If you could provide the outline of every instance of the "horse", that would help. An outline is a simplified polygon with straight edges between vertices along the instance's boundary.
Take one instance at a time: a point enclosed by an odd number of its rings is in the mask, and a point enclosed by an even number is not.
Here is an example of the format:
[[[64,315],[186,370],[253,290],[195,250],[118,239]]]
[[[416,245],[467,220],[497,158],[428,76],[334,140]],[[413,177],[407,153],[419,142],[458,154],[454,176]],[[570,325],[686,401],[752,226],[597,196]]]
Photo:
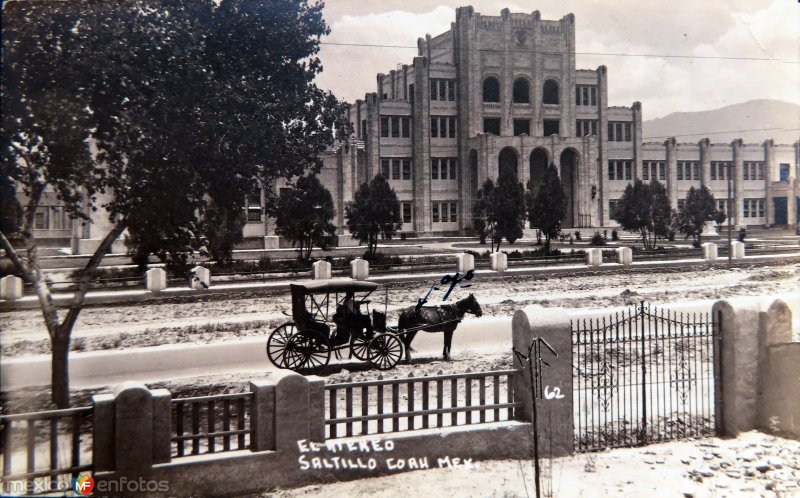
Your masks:
[[[412,306],[405,309],[400,313],[398,324],[398,331],[406,349],[406,360],[410,362],[410,345],[419,329],[428,332],[444,332],[444,340],[443,359],[449,360],[453,333],[466,312],[470,312],[478,317],[482,316],[482,310],[474,295],[470,294],[469,296],[454,303],[435,306]]]

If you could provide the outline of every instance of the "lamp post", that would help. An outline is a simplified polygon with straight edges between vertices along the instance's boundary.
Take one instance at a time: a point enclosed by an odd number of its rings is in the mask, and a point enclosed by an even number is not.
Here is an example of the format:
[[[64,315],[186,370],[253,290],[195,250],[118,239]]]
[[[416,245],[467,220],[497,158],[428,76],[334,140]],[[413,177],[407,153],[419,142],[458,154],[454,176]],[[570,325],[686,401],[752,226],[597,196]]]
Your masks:
[[[730,268],[732,264],[732,242],[731,211],[732,213],[731,204],[732,204],[731,197],[731,168],[732,164],[728,162],[727,167],[727,202],[726,206],[727,216],[727,223],[728,253],[728,267]]]

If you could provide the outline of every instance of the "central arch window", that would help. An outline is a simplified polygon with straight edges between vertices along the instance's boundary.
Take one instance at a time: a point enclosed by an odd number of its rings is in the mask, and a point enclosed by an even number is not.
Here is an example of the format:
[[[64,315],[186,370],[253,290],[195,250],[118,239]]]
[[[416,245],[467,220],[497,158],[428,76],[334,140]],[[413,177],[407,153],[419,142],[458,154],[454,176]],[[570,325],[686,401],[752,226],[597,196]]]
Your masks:
[[[549,79],[545,81],[543,89],[543,104],[559,104],[559,85],[555,80]]]
[[[483,102],[500,103],[500,84],[498,79],[492,76],[486,77],[483,82]]]
[[[530,97],[529,84],[527,79],[520,77],[515,80],[513,86],[513,103],[530,103]]]

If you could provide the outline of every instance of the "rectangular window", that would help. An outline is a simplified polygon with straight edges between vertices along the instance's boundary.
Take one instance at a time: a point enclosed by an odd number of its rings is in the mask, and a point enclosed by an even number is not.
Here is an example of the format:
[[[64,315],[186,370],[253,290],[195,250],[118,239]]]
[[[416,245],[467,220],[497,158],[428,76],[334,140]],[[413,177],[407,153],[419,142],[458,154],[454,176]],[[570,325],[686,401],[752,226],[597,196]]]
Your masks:
[[[430,100],[447,101],[455,101],[455,80],[439,79],[430,79]]]
[[[455,138],[456,136],[456,121],[455,117],[452,117],[448,118],[448,134],[449,138]]]
[[[448,220],[448,203],[441,203],[440,205],[441,217],[441,222],[447,222]]]
[[[432,79],[430,81],[430,100],[437,100],[438,98],[437,85],[438,87],[438,80]]]
[[[448,101],[455,101],[455,81],[451,80],[447,80],[448,92]]]
[[[623,180],[623,161],[616,161],[616,175],[618,180]]]
[[[715,180],[717,179],[716,170],[716,166],[712,163],[709,168],[710,176],[710,180]]]
[[[624,165],[625,169],[625,179],[628,180],[632,180],[632,162],[630,161],[625,161]]]
[[[407,224],[412,222],[412,217],[411,213],[412,213],[411,203],[407,202],[403,202],[402,205],[402,210],[403,224]]]
[[[749,180],[749,168],[750,164],[747,162],[745,162],[743,166],[743,180]]]
[[[608,141],[632,141],[632,137],[631,122],[608,122]]]
[[[642,180],[644,181],[648,181],[649,179],[649,171],[650,167],[649,163],[645,162],[642,167]]]
[[[438,129],[439,119],[435,117],[431,117],[431,137],[436,139],[439,135]]]
[[[391,121],[391,136],[394,138],[399,138],[400,136],[400,120],[396,118],[393,118],[389,121]]]
[[[402,137],[405,138],[410,138],[410,118],[402,118]]]
[[[514,136],[519,136],[523,134],[530,135],[530,120],[524,119],[514,119]]]
[[[677,180],[683,180],[683,164],[678,163],[677,168],[676,167]]]
[[[449,166],[450,174],[449,176],[451,180],[457,180],[456,172],[457,168],[456,166],[457,164],[457,159],[453,158],[452,157],[449,161]]]
[[[381,174],[384,178],[389,179],[390,169],[390,160],[388,159],[382,159],[381,162]]]
[[[576,87],[576,105],[581,106],[597,106],[597,86],[580,85]]]
[[[439,178],[439,160],[437,159],[432,159],[431,168],[431,179],[434,180],[438,180]]]
[[[389,118],[387,117],[382,117],[380,118],[381,128],[381,137],[389,137]]]
[[[764,217],[765,215],[765,200],[763,199],[759,199],[758,202],[758,216],[760,217]]]
[[[597,120],[576,120],[576,128],[577,136],[581,137],[586,136],[593,135],[597,135]]]
[[[410,180],[411,178],[411,160],[409,159],[403,159],[402,162],[402,179],[405,180]]]
[[[664,181],[666,181],[666,166],[665,162],[660,162],[658,163],[659,169],[659,180]]]
[[[457,222],[457,203],[451,201],[450,206],[450,222]]]
[[[397,159],[393,159],[395,160],[392,160],[392,179],[395,180],[399,180],[400,178],[400,166],[401,160]]]
[[[500,135],[500,118],[484,118],[483,123],[483,129],[484,133],[491,133],[498,136]]]
[[[439,203],[435,202],[433,203],[432,204],[432,222],[439,222]]]
[[[744,199],[743,204],[743,215],[746,219],[750,217],[750,206],[751,202],[750,199]]]
[[[440,170],[440,179],[443,180],[447,180],[448,171],[447,166],[447,160],[445,159],[438,159],[436,161]]]
[[[612,219],[616,216],[618,209],[619,203],[619,199],[615,199],[613,200],[609,200],[609,218]]]
[[[717,200],[717,206],[718,210],[726,214],[727,217],[727,199]]]
[[[455,117],[437,116],[439,117],[431,117],[431,138],[456,138],[456,121]]]
[[[615,180],[615,166],[613,161],[609,161],[608,168],[608,179],[611,180]]]
[[[367,136],[367,120],[365,119],[361,121],[361,138],[366,140]]]
[[[780,163],[779,166],[779,181],[784,182],[788,181],[789,177],[790,169],[790,164],[788,163]]]
[[[763,162],[759,162],[758,165],[758,180],[764,180],[765,176],[765,165]]]
[[[693,178],[695,180],[699,180],[699,165],[697,162],[693,162],[692,164]]]
[[[47,229],[47,207],[38,207],[35,213],[34,224],[34,229],[41,230]]]
[[[543,135],[548,136],[560,134],[560,120],[545,119],[543,122]]]

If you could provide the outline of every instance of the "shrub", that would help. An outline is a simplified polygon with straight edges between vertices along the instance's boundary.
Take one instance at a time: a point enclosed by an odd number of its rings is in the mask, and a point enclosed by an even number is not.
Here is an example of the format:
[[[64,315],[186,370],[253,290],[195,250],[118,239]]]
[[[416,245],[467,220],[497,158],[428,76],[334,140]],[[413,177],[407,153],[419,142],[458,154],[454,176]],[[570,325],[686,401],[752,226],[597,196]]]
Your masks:
[[[592,237],[590,244],[592,246],[602,246],[606,245],[606,238],[601,235],[599,231],[596,231]]]
[[[619,239],[618,235],[618,231],[615,229],[613,230],[612,231],[612,241],[618,241]]]
[[[582,240],[581,236],[581,232],[579,231],[575,231],[574,234],[575,240],[580,241]]]

